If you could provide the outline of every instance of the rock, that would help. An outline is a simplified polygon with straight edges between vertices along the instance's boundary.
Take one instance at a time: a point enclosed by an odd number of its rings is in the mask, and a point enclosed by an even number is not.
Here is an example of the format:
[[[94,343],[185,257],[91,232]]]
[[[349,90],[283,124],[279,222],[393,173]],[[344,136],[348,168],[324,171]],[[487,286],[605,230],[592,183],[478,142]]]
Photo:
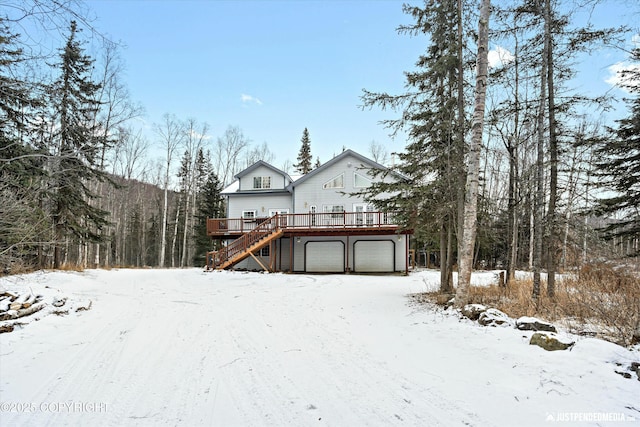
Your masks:
[[[532,335],[530,342],[530,345],[536,345],[548,351],[565,350],[569,348],[575,344],[575,342],[565,342],[561,341],[558,337],[553,334],[549,334],[537,332]]]
[[[478,319],[478,323],[484,326],[508,326],[512,323],[512,319],[510,318],[503,312],[494,308],[490,308],[480,314]]]
[[[461,313],[466,317],[472,320],[478,320],[480,314],[486,311],[487,307],[483,305],[479,304],[468,304],[463,307]]]
[[[533,317],[521,317],[516,320],[516,328],[520,330],[542,331],[551,332],[557,332],[556,328],[551,324]]]

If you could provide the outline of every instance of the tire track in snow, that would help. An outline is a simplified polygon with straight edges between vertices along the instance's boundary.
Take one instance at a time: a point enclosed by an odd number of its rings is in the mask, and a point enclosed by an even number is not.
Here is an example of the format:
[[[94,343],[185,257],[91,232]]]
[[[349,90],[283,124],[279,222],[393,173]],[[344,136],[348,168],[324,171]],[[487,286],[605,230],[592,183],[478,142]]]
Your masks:
[[[317,281],[305,280],[302,287],[285,287],[278,283],[278,275],[202,274],[187,270],[141,271],[132,282],[105,285],[85,295],[100,297],[101,302],[78,318],[67,318],[59,332],[61,363],[43,377],[38,389],[19,395],[31,401],[91,401],[108,403],[108,412],[101,414],[41,414],[29,419],[9,417],[6,425],[172,425],[364,425],[449,425],[454,424],[489,425],[457,404],[443,398],[372,352],[362,341],[354,324],[360,319],[348,295],[332,292],[345,300],[332,301],[325,298],[325,290],[342,286],[340,277],[330,276]],[[75,346],[65,340],[76,335],[82,330],[82,342]],[[49,366],[40,362],[49,355],[42,353],[29,367]],[[83,329],[83,320],[98,327]],[[107,277],[118,278],[117,271]],[[16,360],[17,356],[9,355],[7,359]]]

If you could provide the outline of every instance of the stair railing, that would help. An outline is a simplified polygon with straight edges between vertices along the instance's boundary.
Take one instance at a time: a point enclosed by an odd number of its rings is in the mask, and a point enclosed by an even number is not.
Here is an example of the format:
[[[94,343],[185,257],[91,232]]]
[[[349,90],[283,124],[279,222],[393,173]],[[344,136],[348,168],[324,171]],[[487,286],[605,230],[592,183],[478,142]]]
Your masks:
[[[208,268],[214,269],[241,253],[246,252],[250,247],[264,238],[279,230],[278,213],[257,225],[254,229],[238,238],[224,247],[217,251],[207,253],[207,264]]]

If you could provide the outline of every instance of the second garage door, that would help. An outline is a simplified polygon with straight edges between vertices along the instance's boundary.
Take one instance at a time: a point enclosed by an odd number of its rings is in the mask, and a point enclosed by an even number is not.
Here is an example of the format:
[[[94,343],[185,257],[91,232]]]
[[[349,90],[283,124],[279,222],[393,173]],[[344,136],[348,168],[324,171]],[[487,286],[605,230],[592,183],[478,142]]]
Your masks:
[[[305,249],[305,270],[308,272],[339,272],[341,273],[345,271],[345,265],[344,246],[343,242],[337,241],[329,241],[325,242],[307,242]]]
[[[354,243],[354,268],[355,272],[393,272],[395,269],[395,257],[394,242],[389,240],[379,241],[363,241],[361,240]]]

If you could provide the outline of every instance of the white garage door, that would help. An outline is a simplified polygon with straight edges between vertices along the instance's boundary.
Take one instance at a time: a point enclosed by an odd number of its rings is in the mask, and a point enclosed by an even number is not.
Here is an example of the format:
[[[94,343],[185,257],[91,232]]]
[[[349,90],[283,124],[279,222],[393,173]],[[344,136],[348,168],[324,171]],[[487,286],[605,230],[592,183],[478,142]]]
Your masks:
[[[329,242],[307,242],[305,252],[306,259],[305,266],[307,272],[344,272],[344,243],[337,241]]]
[[[356,241],[354,245],[354,270],[357,272],[394,272],[395,263],[394,242],[389,240],[383,241]]]

